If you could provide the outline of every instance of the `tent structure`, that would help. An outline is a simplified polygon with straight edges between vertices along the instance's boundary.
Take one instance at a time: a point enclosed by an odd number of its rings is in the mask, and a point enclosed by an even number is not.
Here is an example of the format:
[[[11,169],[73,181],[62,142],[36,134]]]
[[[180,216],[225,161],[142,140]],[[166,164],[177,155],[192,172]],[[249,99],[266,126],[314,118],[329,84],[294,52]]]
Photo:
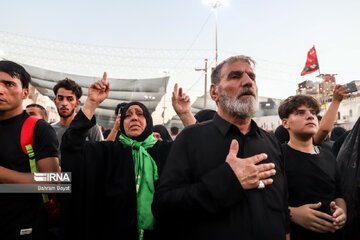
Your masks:
[[[111,89],[108,98],[103,102],[99,106],[96,110],[95,114],[97,121],[106,127],[111,128],[114,122],[115,118],[114,110],[117,104],[124,102],[137,101],[141,102],[146,105],[151,113],[154,111],[164,94],[169,80],[169,76],[165,76],[167,77],[143,79],[126,79],[108,78],[107,80],[110,84]],[[41,68],[24,64],[20,64],[28,71],[32,78],[32,85],[38,89],[40,93],[52,99],[54,98],[53,87],[57,81],[67,78],[74,80],[76,82],[82,87],[83,95],[80,100],[83,104],[87,96],[88,89],[92,83],[100,79],[101,76],[97,77],[85,76],[54,71]]]

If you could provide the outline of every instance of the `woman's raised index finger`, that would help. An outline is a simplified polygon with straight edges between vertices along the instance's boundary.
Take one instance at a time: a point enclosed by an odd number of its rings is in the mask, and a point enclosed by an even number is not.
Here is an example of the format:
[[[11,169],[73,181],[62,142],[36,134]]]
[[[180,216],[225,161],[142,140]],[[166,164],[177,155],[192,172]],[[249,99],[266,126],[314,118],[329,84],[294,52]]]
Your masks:
[[[107,77],[107,73],[105,71],[103,74],[102,81],[105,82],[106,82]]]

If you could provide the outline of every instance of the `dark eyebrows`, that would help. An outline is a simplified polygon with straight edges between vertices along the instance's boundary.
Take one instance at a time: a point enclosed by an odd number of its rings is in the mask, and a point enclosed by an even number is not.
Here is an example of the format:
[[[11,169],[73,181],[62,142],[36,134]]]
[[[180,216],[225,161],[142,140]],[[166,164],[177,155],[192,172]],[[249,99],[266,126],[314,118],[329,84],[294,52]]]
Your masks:
[[[138,113],[142,113],[143,115],[144,111],[140,108],[135,108],[135,111],[138,115]]]
[[[7,80],[0,80],[0,82],[3,82],[5,84],[10,84],[11,83],[15,85],[17,83],[15,81]]]
[[[304,114],[307,110],[312,114],[316,114],[316,110],[315,110],[311,108],[309,109],[299,109],[295,110],[295,113],[298,114]]]
[[[229,79],[235,76],[237,76],[241,77],[244,73],[243,71],[231,71],[228,75],[228,77]],[[245,72],[250,78],[254,80],[256,76],[253,72]]]
[[[232,71],[228,74],[228,78],[231,78],[235,76],[240,76],[241,77],[243,73],[242,71]]]
[[[71,100],[75,98],[74,96],[65,96],[58,94],[57,97],[60,98],[65,98],[69,100],[70,99]]]
[[[255,80],[256,76],[256,74],[252,72],[247,72],[248,76],[252,79]]]

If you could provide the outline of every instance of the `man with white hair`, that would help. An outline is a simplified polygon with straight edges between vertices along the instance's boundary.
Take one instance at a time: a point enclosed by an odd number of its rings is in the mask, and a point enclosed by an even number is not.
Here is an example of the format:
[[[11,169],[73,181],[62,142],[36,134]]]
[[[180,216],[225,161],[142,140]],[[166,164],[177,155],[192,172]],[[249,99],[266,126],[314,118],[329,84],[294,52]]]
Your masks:
[[[175,235],[174,239],[252,239],[269,239],[280,240],[286,238],[288,219],[287,215],[286,192],[284,181],[284,165],[279,143],[273,136],[258,127],[251,118],[258,108],[258,91],[254,69],[255,62],[249,57],[243,56],[234,56],[224,61],[215,68],[211,76],[212,83],[210,90],[211,97],[218,104],[218,111],[213,120],[191,126],[184,129],[177,138],[173,145],[154,197],[153,209],[155,217],[172,223],[171,234]]]

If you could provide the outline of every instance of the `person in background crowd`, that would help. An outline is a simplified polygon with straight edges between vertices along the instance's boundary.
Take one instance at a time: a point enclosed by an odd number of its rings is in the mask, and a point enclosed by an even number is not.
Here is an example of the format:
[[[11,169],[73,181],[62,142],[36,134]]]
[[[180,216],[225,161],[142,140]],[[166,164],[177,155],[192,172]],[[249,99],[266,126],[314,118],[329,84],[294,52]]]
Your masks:
[[[352,129],[342,134],[340,138],[336,140],[333,147],[333,151],[336,149],[338,152],[336,160],[340,169],[341,177],[342,175],[341,187],[343,188],[344,196],[345,200],[347,204],[347,215],[348,219],[346,224],[343,230],[343,239],[360,239],[360,190],[359,186],[360,180],[360,167],[359,169],[360,160],[359,162],[360,156],[360,118],[359,118]]]
[[[214,117],[216,113],[216,111],[208,109],[205,109],[201,110],[195,114],[195,116],[196,122],[200,123],[205,121],[212,120]]]
[[[172,139],[175,140],[175,139],[179,133],[179,128],[175,126],[172,126],[170,129],[170,134]]]
[[[318,130],[318,120],[317,115],[320,110],[320,106],[316,99],[308,95],[295,95],[288,98],[281,102],[278,111],[280,117],[283,125],[289,132],[290,138],[289,142],[282,145],[283,149],[288,189],[289,198],[288,202],[290,211],[291,229],[291,239],[295,240],[310,239],[325,240],[338,239],[338,237],[334,232],[342,228],[346,222],[346,206],[340,185],[341,177],[334,158],[329,150],[313,145],[313,138]]]
[[[164,141],[171,141],[169,142],[173,141],[169,133],[166,128],[162,125],[155,125],[153,128],[154,136],[157,140]]]
[[[34,176],[31,172],[32,168],[36,168],[40,172],[58,172],[58,143],[55,132],[48,123],[43,120],[39,120],[35,123],[33,138],[33,150],[35,157],[34,163],[23,150],[20,142],[23,123],[30,117],[23,109],[23,101],[29,94],[29,85],[31,78],[24,68],[16,63],[4,60],[0,62],[0,144],[1,148],[0,155],[0,182],[3,187],[6,184],[35,184]],[[2,193],[0,196],[0,239],[47,239],[47,220],[42,197],[40,193]]]
[[[124,102],[119,104],[118,104],[116,108],[115,109],[115,113],[116,119],[114,123],[113,127],[109,133],[105,133],[107,134],[106,138],[104,135],[105,138],[105,141],[115,141],[117,138],[118,140],[121,133],[120,128],[120,122],[121,112],[120,110],[128,103]]]
[[[251,118],[258,108],[258,92],[254,70],[254,62],[251,58],[244,56],[235,56],[229,58],[218,65],[214,70],[211,76],[212,82],[210,90],[211,97],[217,104],[218,110],[213,120],[190,126],[184,129],[174,142],[154,196],[153,213],[158,220],[172,223],[172,238],[177,239],[197,240],[206,239],[242,239],[247,240],[268,239],[281,240],[286,238],[287,228],[287,212],[284,164],[281,153],[280,145],[274,137],[259,128]]]
[[[42,119],[46,121],[47,119],[47,113],[46,109],[42,106],[38,104],[30,104],[26,106],[26,112],[31,116],[33,116],[37,118]]]
[[[80,106],[80,99],[82,95],[82,90],[80,86],[74,81],[70,79],[66,78],[66,79],[58,81],[56,85],[52,88],[55,96],[54,102],[57,108],[58,113],[60,116],[60,121],[56,122],[51,125],[55,130],[59,143],[61,146],[62,137],[67,128],[69,127],[76,114],[75,113],[75,109]],[[88,130],[86,140],[97,141],[102,141],[103,137],[98,125],[94,125],[91,129]]]
[[[346,129],[342,127],[334,127],[331,132],[330,136],[330,140],[335,142],[336,141],[346,132]]]

